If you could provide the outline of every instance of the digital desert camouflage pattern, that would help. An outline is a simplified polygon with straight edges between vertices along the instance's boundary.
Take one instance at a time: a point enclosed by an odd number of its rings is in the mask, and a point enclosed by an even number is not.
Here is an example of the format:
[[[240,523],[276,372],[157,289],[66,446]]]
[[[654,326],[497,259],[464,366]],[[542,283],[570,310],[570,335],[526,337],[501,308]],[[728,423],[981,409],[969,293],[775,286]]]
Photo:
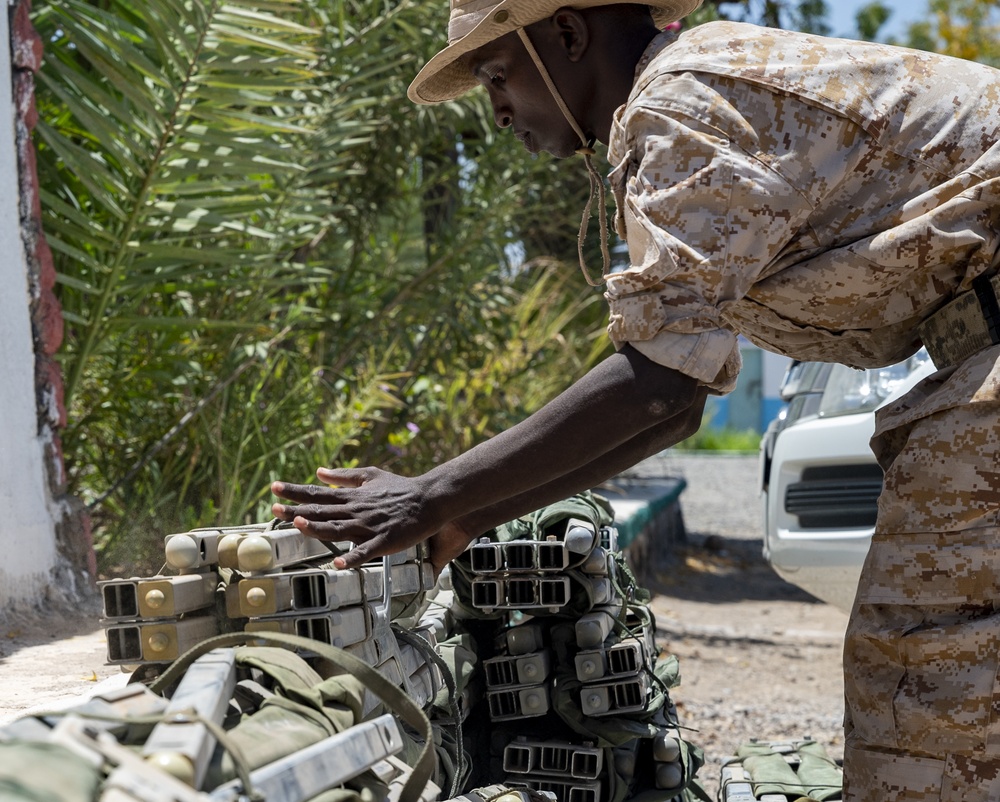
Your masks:
[[[1000,346],[989,347],[958,366],[932,375],[897,402],[879,411],[873,448],[886,473],[877,526],[849,626],[845,646],[845,693],[848,705],[846,760],[847,799],[875,802],[889,799],[982,802],[1000,799],[1000,573]],[[908,753],[893,755],[886,747]]]
[[[656,39],[641,64],[630,101],[615,114],[609,153],[619,232],[628,242],[631,268],[606,277],[612,338],[723,393],[733,387],[740,364],[736,334],[791,357],[869,367],[894,363],[919,348],[919,323],[970,287],[974,277],[997,268],[1000,221],[1000,71],[936,55],[728,23],[701,25],[672,44],[666,36]],[[848,632],[845,651],[846,727],[845,799],[854,802],[1000,801],[1000,695],[997,688],[1000,618],[1000,347],[994,345],[931,377],[879,415],[873,447],[887,474],[875,534]]]
[[[671,44],[667,34],[653,41],[642,63],[630,99],[615,115],[609,151],[619,233],[627,239],[631,267],[607,276],[611,339],[620,347],[626,341],[655,361],[692,376],[719,391],[731,390],[739,367],[738,332],[764,348],[802,359],[834,361],[859,367],[885,366],[917,350],[916,325],[996,264],[1000,230],[1000,72],[984,66],[927,53],[731,23],[698,26]]]

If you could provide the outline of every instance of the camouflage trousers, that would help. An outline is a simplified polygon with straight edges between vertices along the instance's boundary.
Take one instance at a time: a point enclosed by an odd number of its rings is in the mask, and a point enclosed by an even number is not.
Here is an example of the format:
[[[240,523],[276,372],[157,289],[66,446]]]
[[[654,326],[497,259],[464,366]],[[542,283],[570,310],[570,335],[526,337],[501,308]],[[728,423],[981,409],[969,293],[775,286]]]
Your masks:
[[[983,802],[1000,799],[1000,552],[1000,346],[993,346],[971,357],[960,366],[931,375],[900,400],[880,411],[872,446],[886,474],[876,528],[848,628],[844,658],[847,712],[845,723],[845,800],[852,802]]]

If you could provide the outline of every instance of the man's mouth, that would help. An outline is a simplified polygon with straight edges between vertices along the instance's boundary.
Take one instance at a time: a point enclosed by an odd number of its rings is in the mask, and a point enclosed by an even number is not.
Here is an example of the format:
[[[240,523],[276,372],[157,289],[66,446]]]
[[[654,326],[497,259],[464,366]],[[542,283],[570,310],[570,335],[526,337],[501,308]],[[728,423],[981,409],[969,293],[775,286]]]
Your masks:
[[[515,136],[530,153],[537,153],[537,147],[530,133],[526,131],[515,132]]]

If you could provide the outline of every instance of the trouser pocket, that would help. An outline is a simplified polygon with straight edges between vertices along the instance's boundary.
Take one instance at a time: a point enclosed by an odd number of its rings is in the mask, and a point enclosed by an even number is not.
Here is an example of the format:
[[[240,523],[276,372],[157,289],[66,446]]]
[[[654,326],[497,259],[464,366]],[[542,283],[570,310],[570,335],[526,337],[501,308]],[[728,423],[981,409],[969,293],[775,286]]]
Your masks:
[[[1000,646],[1000,619],[992,605],[967,604],[925,609],[923,624],[904,633],[899,640],[899,650],[904,674],[896,689],[893,706],[897,729],[897,743],[903,748],[934,754],[955,752],[995,757],[1000,756],[1000,736],[997,731],[997,709],[999,702],[997,686],[998,650]]]
[[[845,748],[844,783],[843,802],[996,802],[1000,797],[1000,759],[984,760],[953,754],[937,758],[914,756],[898,751],[869,748],[849,735]]]
[[[856,732],[868,744],[931,756],[958,753],[988,758],[1000,757],[1000,693],[997,686],[1000,617],[992,604],[957,604],[934,606],[857,604],[845,644],[845,689],[850,720]]]

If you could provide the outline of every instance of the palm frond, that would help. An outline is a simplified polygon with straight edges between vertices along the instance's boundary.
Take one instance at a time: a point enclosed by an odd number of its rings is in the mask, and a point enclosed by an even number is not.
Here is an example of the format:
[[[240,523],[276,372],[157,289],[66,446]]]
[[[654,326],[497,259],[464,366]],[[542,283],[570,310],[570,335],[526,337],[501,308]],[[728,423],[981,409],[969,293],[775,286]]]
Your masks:
[[[234,237],[233,248],[203,250],[198,261],[179,260],[186,272],[219,261],[230,271],[262,249],[274,250],[267,212],[259,202],[281,173],[295,170],[292,135],[308,134],[300,100],[292,96],[315,74],[314,31],[308,26],[247,3],[184,3],[156,0],[135,4],[117,0],[106,9],[77,0],[40,6],[35,26],[54,43],[39,79],[46,112],[38,126],[41,159],[49,162],[46,172],[72,176],[48,196],[46,225],[55,251],[69,258],[59,260],[60,272],[85,284],[87,292],[63,294],[64,306],[88,324],[71,328],[66,358],[68,399],[73,399],[108,325],[120,328],[137,306],[135,288],[149,283],[144,273],[170,270],[169,250],[155,249],[158,242],[184,234],[187,246],[225,231]],[[287,4],[286,10],[303,15],[305,4]],[[152,249],[159,256],[152,264],[141,257]]]

